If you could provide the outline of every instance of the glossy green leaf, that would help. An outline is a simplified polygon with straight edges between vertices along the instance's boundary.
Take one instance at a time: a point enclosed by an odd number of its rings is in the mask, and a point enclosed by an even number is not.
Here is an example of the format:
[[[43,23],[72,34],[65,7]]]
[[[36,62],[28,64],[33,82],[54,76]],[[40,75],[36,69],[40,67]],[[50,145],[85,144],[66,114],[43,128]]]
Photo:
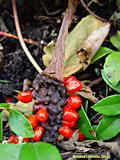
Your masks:
[[[10,104],[6,103],[0,103],[0,109],[5,109],[9,110],[10,108]]]
[[[119,50],[120,50],[120,31],[118,31],[116,35],[112,36],[110,39],[111,43]]]
[[[86,113],[87,113],[89,105],[88,100],[86,100],[83,105],[83,107]]]
[[[104,72],[104,70],[102,70],[102,76],[103,80],[107,83],[107,85],[111,87],[111,88],[119,93],[120,93],[120,81],[117,86],[114,87],[109,81],[105,75]]]
[[[104,73],[107,78],[111,84],[115,87],[117,86],[120,81],[120,68],[119,70],[120,66],[120,52],[114,52],[110,54],[109,54],[106,59],[104,64],[103,71],[104,69]]]
[[[0,141],[2,141],[3,137],[3,125],[2,116],[2,112],[0,112]]]
[[[58,150],[55,146],[44,142],[39,142],[41,143],[37,143],[19,144],[15,145],[9,144],[0,144],[0,156],[1,160],[62,160],[60,154]]]
[[[108,54],[112,53],[114,51],[109,48],[105,47],[100,47],[98,51],[96,53],[94,57],[92,58],[91,63],[92,64],[101,58]]]
[[[98,112],[105,115],[111,116],[115,115],[119,115],[120,113],[120,95],[111,95],[113,96],[109,96],[99,101],[94,105],[93,106],[92,108],[97,112]]]
[[[98,139],[104,140],[108,140],[114,137],[119,133],[120,133],[120,116],[116,116],[112,117],[108,116],[110,117],[105,116],[99,123],[98,127],[96,129],[96,134]]]
[[[11,110],[10,113],[9,119],[9,123],[11,130],[17,134],[18,136],[25,137],[33,137],[34,135],[33,130],[31,125],[24,115],[17,111],[13,110]]]
[[[60,156],[59,152],[56,147],[52,145],[47,143],[41,142],[42,143],[37,143],[37,145],[34,145],[34,147],[37,159],[40,155],[42,157],[38,160],[61,160],[61,156]]]
[[[20,153],[19,160],[25,160],[23,159],[28,160],[26,159],[31,160],[36,160],[35,148],[32,144],[31,146],[31,143],[27,143],[24,145],[23,146],[21,149]],[[30,151],[30,155],[29,153]]]
[[[6,144],[0,144],[0,159],[3,160],[19,160],[19,157],[20,151],[23,145],[19,144],[20,145]],[[30,155],[30,152],[29,153]]]
[[[96,136],[94,131],[88,118],[86,112],[85,112],[83,107],[81,107],[78,112],[79,116],[77,123],[77,125],[80,130],[85,136],[86,137],[89,139],[96,139]]]

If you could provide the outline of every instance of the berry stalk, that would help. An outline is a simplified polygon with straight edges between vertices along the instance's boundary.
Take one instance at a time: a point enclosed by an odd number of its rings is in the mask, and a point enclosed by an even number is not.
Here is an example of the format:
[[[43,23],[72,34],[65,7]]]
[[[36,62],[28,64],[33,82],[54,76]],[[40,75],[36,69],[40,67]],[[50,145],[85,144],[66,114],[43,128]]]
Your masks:
[[[70,24],[72,20],[72,18],[77,6],[78,0],[69,0],[68,5],[68,7],[65,14],[62,24],[58,37],[55,48],[54,53],[52,60],[50,64],[45,70],[45,72],[50,74],[54,77],[60,80],[63,80],[64,70],[64,59],[65,45],[65,41],[68,34],[68,29]]]

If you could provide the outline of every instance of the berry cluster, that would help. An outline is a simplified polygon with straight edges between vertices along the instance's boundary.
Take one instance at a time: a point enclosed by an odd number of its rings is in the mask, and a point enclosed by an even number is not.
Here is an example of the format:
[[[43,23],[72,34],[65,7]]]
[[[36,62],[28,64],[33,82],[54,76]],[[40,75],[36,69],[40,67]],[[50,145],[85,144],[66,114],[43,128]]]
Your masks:
[[[78,119],[78,115],[77,110],[78,109],[81,107],[82,103],[82,102],[81,98],[77,95],[76,96],[75,92],[80,90],[82,89],[82,85],[80,81],[75,78],[77,77],[71,76],[64,78],[64,83],[67,89],[68,94],[70,95],[67,99],[66,105],[64,106],[63,110],[63,114],[62,127],[58,129],[59,134],[63,135],[64,137],[68,139],[72,136],[73,132],[74,131],[76,127],[76,123]],[[79,137],[80,141],[83,140],[82,135],[85,138],[83,134],[80,131],[79,133]]]
[[[73,76],[65,77],[64,80],[64,84],[58,81],[54,81],[54,80],[49,78],[49,79],[45,76],[40,76],[39,79],[39,86],[33,86],[36,87],[34,88],[39,87],[34,91],[33,95],[36,100],[36,102],[33,107],[33,115],[31,115],[28,119],[32,126],[34,131],[34,137],[30,139],[26,137],[27,138],[23,138],[24,143],[25,142],[30,142],[28,141],[36,142],[41,140],[44,141],[54,143],[56,143],[59,134],[63,136],[64,138],[69,139],[77,128],[76,123],[78,119],[78,116],[77,109],[81,108],[82,102],[81,98],[77,95],[74,93],[82,89],[82,85],[80,81],[76,79],[77,78]],[[28,103],[32,101],[32,92],[30,91],[21,91],[23,92],[19,92],[17,98],[18,100],[23,102],[24,103]],[[16,136],[10,136],[8,140],[9,143],[14,143],[14,144],[18,143],[18,140]],[[83,141],[85,137],[84,136],[80,131],[79,133],[79,141]],[[69,96],[67,98],[67,92]],[[40,85],[41,88],[39,88]]]

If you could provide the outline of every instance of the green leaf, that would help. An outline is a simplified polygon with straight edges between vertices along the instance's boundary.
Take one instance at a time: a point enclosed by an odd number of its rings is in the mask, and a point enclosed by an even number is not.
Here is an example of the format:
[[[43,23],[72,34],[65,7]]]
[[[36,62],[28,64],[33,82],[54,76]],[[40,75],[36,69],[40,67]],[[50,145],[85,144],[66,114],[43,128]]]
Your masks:
[[[111,95],[113,96],[109,96],[101,100],[94,105],[93,106],[92,108],[97,112],[101,113],[102,114],[110,116],[119,115],[120,113],[120,95]]]
[[[20,153],[19,160],[25,160],[23,159],[28,160],[26,159],[31,160],[36,160],[35,148],[32,144],[31,146],[31,143],[27,143],[24,145],[23,146],[21,149]],[[29,153],[28,155],[29,151],[31,151],[30,154]]]
[[[86,138],[91,139],[96,139],[96,136],[94,131],[88,118],[85,112],[83,107],[81,107],[78,112],[79,116],[77,123],[78,127],[83,134],[84,134]]]
[[[9,123],[11,130],[17,134],[18,136],[25,137],[33,137],[34,135],[33,130],[31,125],[24,115],[17,111],[13,110],[11,110],[10,113],[9,119]]]
[[[86,113],[87,113],[88,109],[89,104],[88,106],[88,100],[86,100],[83,105],[83,107]]]
[[[19,160],[19,157],[20,151],[22,147],[22,145],[18,145],[8,144],[0,144],[0,156],[1,160]]]
[[[109,55],[107,57],[105,61],[103,69],[104,71],[104,73],[107,78],[111,84],[115,87],[117,86],[120,81],[120,69],[119,71],[120,63],[120,52],[114,52]]]
[[[0,144],[0,156],[1,160],[62,160],[59,152],[57,148],[54,146],[50,144],[42,142],[38,143],[19,144],[15,145],[11,144]]]
[[[10,110],[10,104],[6,103],[0,103],[0,109],[5,109]]]
[[[116,116],[112,117],[105,116],[99,123],[99,124],[96,130],[96,134],[98,139],[104,140],[108,140],[116,136],[120,131],[120,116]]]
[[[2,141],[3,137],[3,127],[2,116],[2,112],[0,112],[0,141]]]
[[[92,58],[91,63],[92,64],[101,58],[108,54],[112,53],[114,51],[109,48],[105,47],[100,47],[98,51],[96,53],[94,57]]]
[[[47,143],[41,142],[42,143],[38,143],[35,145],[34,143],[34,147],[36,155],[36,156],[38,159],[39,160],[61,160],[61,157],[58,150],[57,150],[55,146],[52,145]],[[39,157],[40,155],[40,159]]]
[[[110,39],[111,43],[119,50],[120,50],[120,31],[118,31],[116,35],[112,36]]]
[[[107,78],[104,73],[104,70],[102,70],[102,76],[103,80],[107,83],[107,85],[111,87],[111,88],[119,93],[120,93],[120,83],[115,87],[111,84]]]

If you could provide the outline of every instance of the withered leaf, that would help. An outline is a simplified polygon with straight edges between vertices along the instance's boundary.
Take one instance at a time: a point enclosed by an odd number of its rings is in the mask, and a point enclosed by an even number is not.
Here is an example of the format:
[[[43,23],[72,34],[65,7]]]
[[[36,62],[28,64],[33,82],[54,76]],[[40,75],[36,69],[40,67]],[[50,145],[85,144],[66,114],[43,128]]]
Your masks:
[[[22,113],[26,116],[27,116],[27,117],[31,115],[32,113],[33,108],[34,100],[32,102],[28,103],[23,103],[19,101],[15,104],[11,103],[10,104],[11,108],[16,110]]]
[[[65,51],[64,72],[64,76],[68,76],[81,70],[85,70],[87,68],[96,52],[99,48],[106,37],[107,36],[110,29],[110,24],[105,22],[103,22],[90,15],[82,19],[73,30],[69,33],[65,42]],[[50,44],[44,48],[45,53],[46,53],[43,57],[43,61],[46,67],[50,63],[53,53],[54,47],[54,43],[52,43]]]
[[[96,103],[98,100],[97,99],[93,94],[92,90],[87,86],[83,83],[82,82],[83,86],[82,90],[81,90],[78,92],[75,93],[81,96],[86,99],[90,100],[92,103]]]

